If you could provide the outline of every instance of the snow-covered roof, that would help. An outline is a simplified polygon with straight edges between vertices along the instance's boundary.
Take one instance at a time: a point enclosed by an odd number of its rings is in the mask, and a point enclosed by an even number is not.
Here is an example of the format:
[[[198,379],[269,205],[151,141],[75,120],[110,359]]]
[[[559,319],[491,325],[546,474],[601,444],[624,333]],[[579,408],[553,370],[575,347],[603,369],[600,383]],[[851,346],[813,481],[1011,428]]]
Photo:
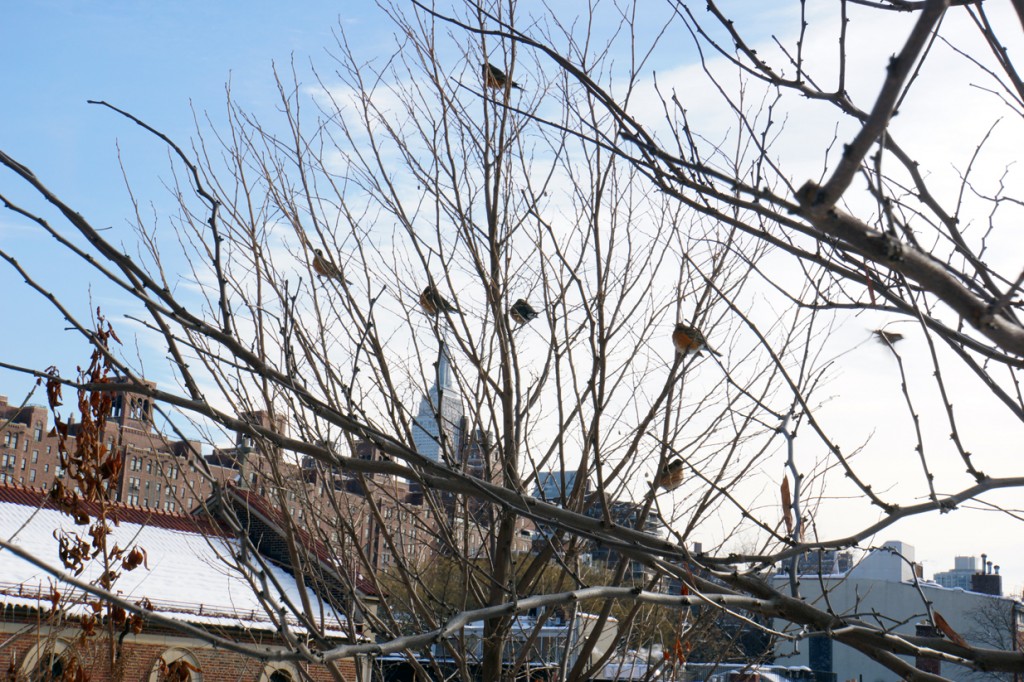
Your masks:
[[[121,523],[112,526],[107,547],[133,548],[137,546],[145,550],[148,564],[122,573],[112,588],[115,593],[135,603],[146,598],[161,615],[199,625],[265,630],[277,630],[232,557],[238,554],[241,544],[207,521],[182,515],[161,514],[135,508],[120,508],[115,514]],[[77,533],[88,541],[87,526],[77,526],[69,516],[49,507],[40,507],[42,496],[33,493],[35,505],[25,504],[29,495],[0,486],[0,532],[5,540],[62,571],[56,534],[61,530]],[[51,574],[9,551],[0,550],[0,604],[49,609],[53,584],[63,596],[62,607],[73,614],[85,610],[83,594],[57,581]],[[324,625],[329,636],[344,637],[345,618],[323,603],[314,591],[306,589],[316,612],[326,614]],[[280,567],[267,563],[268,575],[282,588],[283,596],[295,605],[302,604],[295,579]],[[102,572],[100,560],[91,560],[77,578],[94,584]],[[298,622],[289,618],[294,627]]]

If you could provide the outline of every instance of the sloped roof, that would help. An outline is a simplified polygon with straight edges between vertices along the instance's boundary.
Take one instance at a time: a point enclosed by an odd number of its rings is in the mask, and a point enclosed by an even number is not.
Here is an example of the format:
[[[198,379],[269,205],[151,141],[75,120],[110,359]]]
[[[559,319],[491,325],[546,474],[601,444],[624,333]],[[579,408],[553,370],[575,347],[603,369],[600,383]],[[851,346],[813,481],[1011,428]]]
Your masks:
[[[113,589],[123,597],[137,602],[147,598],[161,615],[200,625],[274,631],[275,627],[231,557],[239,552],[240,544],[211,521],[179,514],[166,514],[138,508],[117,506],[109,517],[118,519],[119,525],[113,525],[108,542],[126,548],[138,546],[146,550],[148,566],[122,572]],[[63,530],[85,535],[86,526],[76,526],[71,518],[46,504],[42,491],[0,486],[0,532],[6,540],[53,566],[61,567],[55,531]],[[50,609],[49,595],[56,580],[50,574],[9,551],[0,550],[0,604]],[[270,576],[281,586],[284,597],[296,605],[301,603],[299,590],[293,577],[280,567],[268,565]],[[327,635],[344,637],[345,618],[323,603],[323,612],[328,614]],[[66,608],[71,614],[85,610],[84,595],[58,583],[57,588],[68,600]],[[79,579],[94,582],[103,570],[96,559],[87,564]],[[312,603],[319,606],[319,597],[311,590],[306,590]]]
[[[282,512],[274,507],[269,501],[251,491],[232,485],[227,485],[222,489],[225,495],[237,502],[259,517],[277,532],[283,533],[282,528],[285,521]],[[324,543],[314,537],[305,529],[293,527],[292,532],[297,535],[298,542],[314,556],[322,569],[338,577],[339,559]],[[376,586],[360,573],[355,578],[355,587],[365,596],[376,597],[380,594]]]

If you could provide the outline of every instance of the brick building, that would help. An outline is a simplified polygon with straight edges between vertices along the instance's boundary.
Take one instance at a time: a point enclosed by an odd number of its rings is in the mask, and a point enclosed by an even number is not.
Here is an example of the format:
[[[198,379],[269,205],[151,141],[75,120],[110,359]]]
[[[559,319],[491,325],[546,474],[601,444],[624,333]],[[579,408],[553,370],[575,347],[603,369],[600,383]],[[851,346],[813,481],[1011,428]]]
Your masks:
[[[155,429],[153,406],[149,398],[126,390],[114,394],[113,406],[103,434],[103,443],[122,458],[114,498],[118,503],[161,512],[193,512],[201,509],[218,485],[233,483],[271,502],[296,527],[334,548],[340,556],[359,557],[361,572],[387,571],[400,561],[409,566],[420,566],[439,553],[468,552],[471,556],[487,550],[492,540],[493,512],[490,504],[449,494],[427,494],[417,482],[381,474],[358,475],[349,471],[332,469],[308,457],[299,462],[292,455],[242,433],[236,434],[232,445],[203,456],[199,442],[166,437]],[[56,480],[63,478],[58,451],[58,438],[46,407],[11,405],[0,395],[0,483],[49,491]],[[500,482],[502,470],[494,465],[489,437],[460,414],[454,417],[455,454],[446,458],[469,476]],[[288,426],[284,417],[254,410],[241,416],[258,427],[286,434]],[[384,457],[370,443],[338,443],[333,446],[340,452],[347,448],[355,458],[375,459]],[[534,525],[523,519],[514,537],[515,551],[529,552]],[[72,421],[68,427],[69,449],[73,449],[80,426]]]
[[[229,480],[235,472],[212,464],[207,476],[200,475],[195,466],[201,457],[199,444],[193,441],[169,439],[155,430],[150,399],[126,391],[115,393],[112,410],[104,429],[103,440],[109,451],[119,452],[122,463],[115,496],[117,501],[142,508],[167,511],[192,510],[212,492],[213,483]],[[46,407],[9,405],[6,396],[0,396],[0,482],[49,491],[55,481],[64,477],[58,451],[58,436],[50,424],[49,411]],[[81,425],[69,419],[68,437],[71,448]]]
[[[377,596],[368,584],[360,584],[354,593],[344,583],[331,584],[331,578],[297,584],[287,556],[273,550],[273,529],[264,524],[259,540],[236,537],[218,516],[195,516],[116,505],[109,510],[110,544],[141,547],[146,553],[146,565],[120,573],[110,588],[127,600],[151,609],[139,633],[113,622],[109,611],[100,610],[97,622],[92,621],[95,612],[86,593],[11,551],[0,551],[0,636],[4,641],[0,664],[17,680],[54,679],[81,666],[93,680],[172,680],[160,670],[180,659],[178,682],[219,681],[283,682],[332,679],[326,667],[274,659],[289,650],[279,635],[282,612],[269,614],[250,582],[265,577],[266,592],[274,602],[301,603],[303,599],[317,606],[320,648],[364,640],[358,620],[348,618],[353,601],[372,607]],[[51,508],[43,491],[0,486],[0,527],[7,529],[5,540],[47,564],[60,566],[57,532],[86,533],[65,514]],[[248,657],[196,635],[203,631],[222,640],[261,648],[262,658]],[[368,666],[353,659],[339,661],[344,680],[368,680]],[[105,570],[100,555],[85,563],[77,579],[96,585]],[[248,562],[260,571],[245,570],[234,558],[243,554],[243,546],[259,548],[259,558]],[[306,640],[305,625],[291,614],[285,616],[290,631]],[[198,629],[188,634],[173,626],[178,622]],[[318,552],[313,544],[303,546],[314,559]]]

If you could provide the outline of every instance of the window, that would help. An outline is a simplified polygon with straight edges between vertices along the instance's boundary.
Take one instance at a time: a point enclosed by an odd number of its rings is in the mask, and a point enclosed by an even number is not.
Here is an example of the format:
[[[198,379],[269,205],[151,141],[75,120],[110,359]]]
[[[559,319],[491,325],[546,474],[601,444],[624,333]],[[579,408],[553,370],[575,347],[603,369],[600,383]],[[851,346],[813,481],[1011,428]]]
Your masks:
[[[20,434],[8,432],[6,435],[7,443],[11,449],[17,449],[19,437]]]
[[[12,436],[12,435],[9,431],[4,433],[4,445],[8,447],[10,447]]]
[[[30,483],[35,481],[36,479],[36,469],[30,469],[29,472],[29,481]]]
[[[148,678],[141,678],[150,682],[161,682],[172,679],[178,682],[202,682],[204,675],[197,659],[189,650],[176,647],[165,650],[154,663]]]
[[[152,473],[152,461],[147,459],[146,464],[146,469],[147,473]]]
[[[55,467],[55,477],[58,479],[63,479],[65,474],[65,469],[59,465]]]
[[[45,463],[47,464],[44,464],[44,473],[48,473],[49,471],[50,466],[49,463]]]
[[[37,450],[33,450],[31,460],[32,463],[36,463],[38,461],[39,451]]]
[[[293,682],[300,678],[292,667],[286,664],[278,663],[271,663],[266,665],[258,678],[258,682]]]
[[[41,422],[37,421],[35,425],[34,434],[35,441],[38,442],[42,440],[43,430]]]
[[[51,453],[52,447],[53,446],[47,445],[46,448],[46,453],[49,454]]]
[[[59,638],[47,639],[28,650],[23,656],[20,670],[14,667],[13,658],[9,673],[10,679],[29,680],[33,682],[47,682],[64,679],[66,675],[79,668],[77,660],[68,649],[70,645],[67,640]]]

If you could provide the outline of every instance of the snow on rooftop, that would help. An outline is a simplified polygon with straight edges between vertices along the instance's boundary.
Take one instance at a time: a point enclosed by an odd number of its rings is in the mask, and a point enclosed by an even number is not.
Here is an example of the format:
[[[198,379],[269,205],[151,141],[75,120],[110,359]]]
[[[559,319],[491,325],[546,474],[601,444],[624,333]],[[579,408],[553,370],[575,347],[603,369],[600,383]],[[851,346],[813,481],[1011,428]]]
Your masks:
[[[113,587],[115,593],[135,603],[147,598],[162,615],[200,625],[213,625],[262,630],[276,629],[241,572],[232,561],[240,546],[237,540],[221,536],[122,521],[119,526],[113,526],[108,541],[108,547],[132,548],[136,545],[146,550],[148,569],[143,565],[131,572],[123,571]],[[58,554],[59,545],[54,533],[59,529],[76,533],[88,541],[87,526],[76,526],[69,517],[56,510],[10,503],[0,502],[0,532],[4,539],[51,565],[63,569]],[[52,605],[46,598],[56,580],[47,572],[11,552],[0,549],[0,604],[48,608]],[[268,564],[269,575],[283,588],[284,596],[296,605],[301,604],[298,588],[293,577],[281,568]],[[344,617],[323,604],[328,635],[343,636]],[[77,579],[93,582],[102,574],[101,561],[92,560]],[[321,605],[317,594],[307,589],[310,600],[319,614]],[[58,590],[66,596],[74,594],[69,585],[58,585]],[[68,608],[73,612],[86,608],[82,605]],[[81,601],[83,595],[75,593],[73,600]]]

